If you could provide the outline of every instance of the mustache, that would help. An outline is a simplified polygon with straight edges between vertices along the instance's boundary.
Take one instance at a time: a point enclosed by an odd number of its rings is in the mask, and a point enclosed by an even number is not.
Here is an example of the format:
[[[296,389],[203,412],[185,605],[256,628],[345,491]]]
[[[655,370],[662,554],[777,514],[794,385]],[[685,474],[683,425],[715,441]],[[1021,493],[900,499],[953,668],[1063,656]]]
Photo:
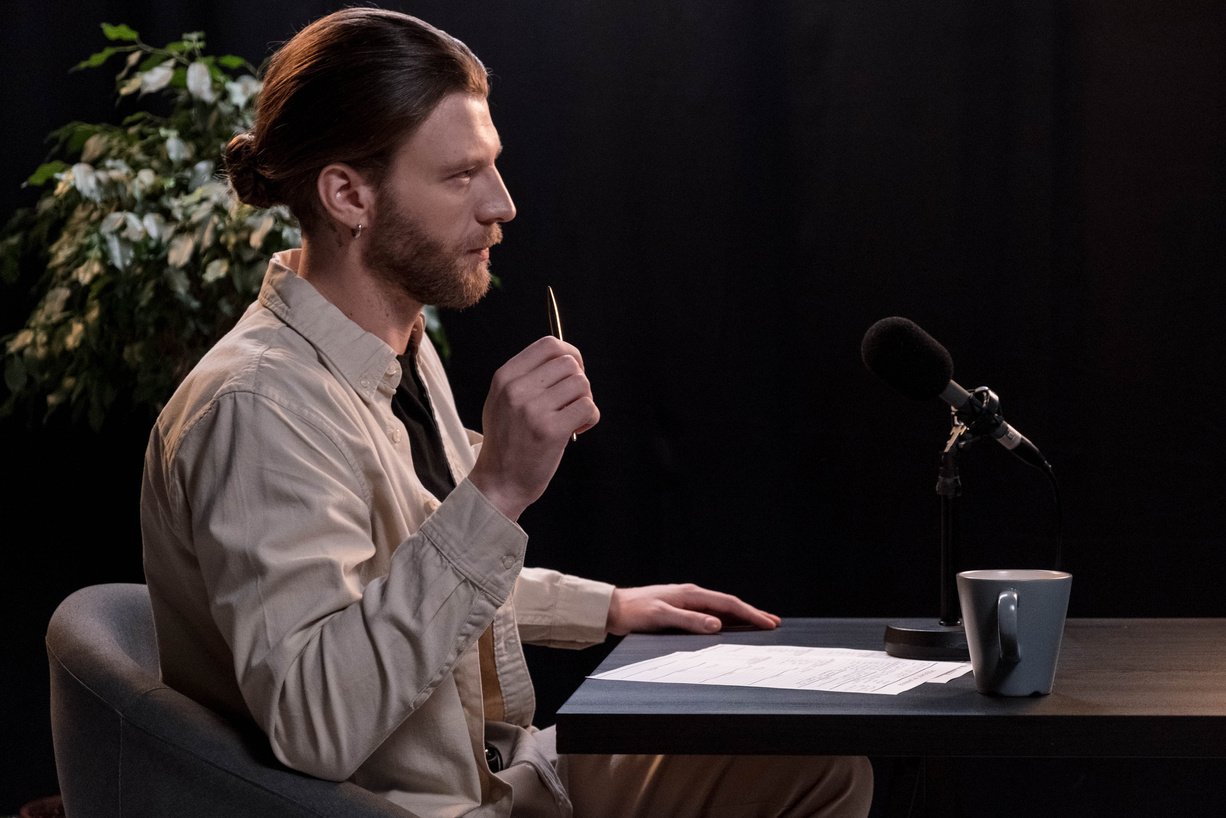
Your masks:
[[[503,239],[503,232],[500,224],[495,223],[492,227],[486,234],[482,245],[491,247],[501,243]]]

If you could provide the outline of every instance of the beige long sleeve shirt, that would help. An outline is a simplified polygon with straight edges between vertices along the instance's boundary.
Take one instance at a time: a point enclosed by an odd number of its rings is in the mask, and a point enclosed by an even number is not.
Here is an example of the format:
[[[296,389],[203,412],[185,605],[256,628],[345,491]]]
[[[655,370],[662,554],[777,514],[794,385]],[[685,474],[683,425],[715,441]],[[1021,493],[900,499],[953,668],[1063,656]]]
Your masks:
[[[612,586],[523,565],[527,537],[466,479],[480,445],[480,436],[463,428],[438,355],[417,326],[417,366],[430,395],[456,487],[441,503],[420,484],[412,465],[407,433],[390,406],[401,373],[393,349],[355,324],[295,273],[297,250],[273,257],[257,301],[184,381],[154,425],[146,456],[141,503],[145,571],[153,606],[165,682],[224,713],[253,718],[267,734],[275,755],[292,768],[323,778],[354,781],[424,816],[509,815],[511,788],[488,770],[484,753],[488,720],[501,737],[520,732],[510,764],[531,764],[555,798],[558,814],[569,814],[569,803],[552,767],[531,741],[534,698],[520,640],[575,648],[602,641]]]

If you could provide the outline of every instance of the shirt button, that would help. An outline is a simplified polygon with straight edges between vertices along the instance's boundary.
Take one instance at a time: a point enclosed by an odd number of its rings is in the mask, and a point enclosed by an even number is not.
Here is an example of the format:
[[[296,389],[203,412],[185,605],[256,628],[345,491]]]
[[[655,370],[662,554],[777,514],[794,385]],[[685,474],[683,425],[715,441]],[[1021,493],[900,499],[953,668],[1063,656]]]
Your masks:
[[[396,427],[389,427],[387,431],[393,443],[398,444],[400,443],[402,435],[400,429]]]
[[[429,513],[433,513],[441,504],[435,497],[430,497],[425,500],[425,505]]]
[[[517,561],[515,557],[510,555],[505,555],[502,559],[502,564],[504,568],[508,569],[512,569],[516,565]]]
[[[386,374],[390,377],[395,378],[399,373],[398,368],[394,363],[388,367]]]
[[[362,378],[359,382],[360,387],[363,389],[369,389],[371,384],[370,380],[367,378]]]

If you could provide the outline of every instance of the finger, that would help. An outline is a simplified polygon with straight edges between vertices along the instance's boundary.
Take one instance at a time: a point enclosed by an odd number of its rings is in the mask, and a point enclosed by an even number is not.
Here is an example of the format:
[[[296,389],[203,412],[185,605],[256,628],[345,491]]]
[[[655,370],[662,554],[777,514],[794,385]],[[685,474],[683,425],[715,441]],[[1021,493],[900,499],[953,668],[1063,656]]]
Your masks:
[[[549,389],[570,379],[577,378],[586,388],[587,380],[581,365],[577,359],[570,355],[561,355],[547,360],[524,377],[534,380],[539,386]]]
[[[767,612],[742,602],[740,607],[730,612],[732,616],[751,625],[765,629],[772,629],[778,626],[782,618],[772,613]]]
[[[578,363],[581,370],[585,370],[585,366],[582,354],[578,348],[569,342],[561,341],[555,338],[547,337],[547,340],[552,340],[559,347],[558,354],[573,357]]]
[[[564,427],[569,430],[568,434],[581,434],[593,428],[600,421],[600,412],[594,401],[589,397],[583,397],[572,402],[561,410],[560,415]]]
[[[598,422],[600,414],[592,395],[590,382],[582,372],[575,371],[573,359],[559,359],[541,368],[542,375],[535,374],[525,381],[524,389],[537,390],[530,401],[532,412],[544,414],[562,414],[560,420],[568,425],[567,434],[590,428]],[[534,377],[547,382],[560,375],[564,377],[544,388],[535,383],[528,385]]]
[[[575,359],[582,369],[583,364],[582,356],[577,348],[570,344],[548,336],[539,339],[515,355],[500,367],[494,375],[495,384],[512,382],[531,372],[552,359],[567,355]]]
[[[502,384],[501,392],[512,405],[524,407],[535,412],[550,412],[559,410],[577,399],[591,396],[590,385],[574,359],[567,355],[547,361],[538,367]]]
[[[560,443],[574,434],[585,432],[599,423],[599,411],[591,400],[580,400],[542,418],[536,427],[542,441],[548,440]]]
[[[543,336],[524,349],[516,358],[523,357],[524,361],[529,363],[533,366],[538,366],[551,359],[563,356],[572,357],[579,363],[581,370],[584,366],[583,358],[579,349],[571,343],[560,340],[552,336]]]
[[[697,611],[689,610],[665,604],[657,611],[657,628],[673,628],[694,633],[714,633],[721,629],[722,623],[718,617]]]
[[[551,438],[555,433],[567,435],[589,430],[599,422],[600,412],[589,392],[573,388],[565,391],[553,390],[538,397],[534,411],[543,421]]]
[[[688,607],[698,608],[740,620],[754,626],[766,629],[773,629],[779,625],[781,618],[776,615],[761,610],[732,595],[699,587],[695,587],[686,594],[685,603]]]

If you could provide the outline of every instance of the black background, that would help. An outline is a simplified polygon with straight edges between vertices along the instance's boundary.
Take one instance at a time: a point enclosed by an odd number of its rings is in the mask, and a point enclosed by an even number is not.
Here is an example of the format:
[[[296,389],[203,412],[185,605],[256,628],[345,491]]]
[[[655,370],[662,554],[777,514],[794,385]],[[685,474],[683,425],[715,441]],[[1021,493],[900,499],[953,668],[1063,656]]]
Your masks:
[[[1226,15],[1218,2],[685,2],[392,2],[465,40],[494,73],[491,109],[506,149],[499,166],[520,211],[493,259],[501,284],[476,308],[443,316],[454,350],[448,366],[463,416],[475,426],[492,372],[546,330],[544,285],[556,288],[568,337],[581,347],[604,419],[570,448],[548,494],[521,519],[531,537],[530,562],[622,584],[691,580],[729,591],[785,616],[936,616],[939,514],[935,467],[950,426],[945,406],[899,397],[860,364],[864,330],[884,315],[907,315],[949,348],[962,386],[988,385],[1001,396],[1006,417],[1042,449],[1059,476],[1066,567],[1075,574],[1071,616],[1226,616],[1221,567],[1223,345],[1220,338],[1226,256]],[[0,812],[57,789],[47,718],[45,622],[60,599],[85,583],[141,580],[137,501],[147,417],[120,416],[99,433],[64,425],[0,424],[4,466],[5,692]],[[103,44],[99,23],[128,23],[155,45],[201,29],[212,53],[237,53],[257,63],[298,28],[340,3],[54,1],[5,5],[0,32],[4,153],[0,157],[0,214],[34,201],[20,183],[44,158],[46,132],[68,121],[112,118],[111,71],[67,72]],[[1046,567],[1052,562],[1054,509],[1048,482],[997,446],[982,442],[962,458],[961,567]],[[1214,764],[1087,764],[1037,773],[1094,805],[1137,805],[1123,781],[1196,809],[1226,801]],[[573,653],[531,651],[543,723],[608,647]],[[11,290],[3,295],[0,334],[17,329],[32,303]],[[945,780],[979,780],[988,774],[968,762]]]

